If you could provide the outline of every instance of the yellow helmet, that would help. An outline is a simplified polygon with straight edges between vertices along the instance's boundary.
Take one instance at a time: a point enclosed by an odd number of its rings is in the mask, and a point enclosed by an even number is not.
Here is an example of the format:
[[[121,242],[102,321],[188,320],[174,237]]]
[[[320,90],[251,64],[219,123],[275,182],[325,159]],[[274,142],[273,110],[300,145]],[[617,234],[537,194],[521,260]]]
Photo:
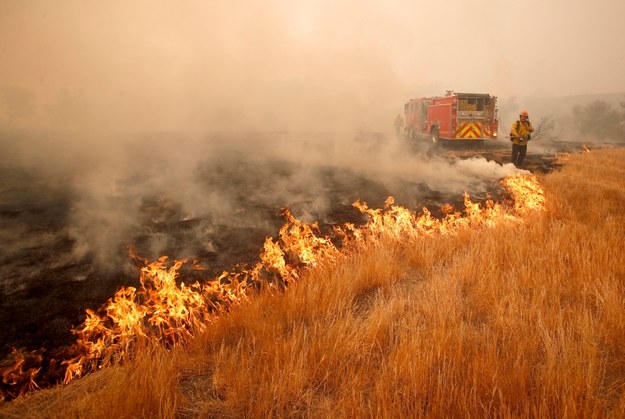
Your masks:
[[[522,112],[521,110],[520,116],[525,117],[529,117],[529,114],[527,110],[523,110]]]

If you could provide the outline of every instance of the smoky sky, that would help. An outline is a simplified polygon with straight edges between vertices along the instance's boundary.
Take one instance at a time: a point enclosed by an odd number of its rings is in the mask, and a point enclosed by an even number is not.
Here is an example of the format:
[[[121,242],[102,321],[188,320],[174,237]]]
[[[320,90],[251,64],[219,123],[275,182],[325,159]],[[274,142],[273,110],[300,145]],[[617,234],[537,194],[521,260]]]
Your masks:
[[[33,94],[37,108],[22,117],[20,123],[41,127],[113,129],[260,130],[323,131],[350,130],[387,130],[391,119],[409,97],[443,94],[445,90],[488,92],[502,97],[555,96],[625,91],[625,30],[622,25],[625,5],[621,0],[489,1],[319,1],[148,1],[31,1],[3,0],[0,4],[0,85],[21,88]],[[7,111],[0,108],[0,120],[8,120]]]

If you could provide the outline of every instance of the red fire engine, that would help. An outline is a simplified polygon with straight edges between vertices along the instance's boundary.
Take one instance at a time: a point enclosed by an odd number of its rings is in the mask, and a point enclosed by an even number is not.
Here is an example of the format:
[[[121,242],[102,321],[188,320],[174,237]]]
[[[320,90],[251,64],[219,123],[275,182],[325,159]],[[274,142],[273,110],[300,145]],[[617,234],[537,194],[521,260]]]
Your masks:
[[[439,139],[454,141],[471,142],[482,142],[486,139],[496,139],[498,134],[498,124],[496,102],[498,97],[487,94],[465,93],[455,93],[449,90],[444,97],[427,97],[409,100],[405,105],[404,134],[410,138],[426,137],[437,143]]]

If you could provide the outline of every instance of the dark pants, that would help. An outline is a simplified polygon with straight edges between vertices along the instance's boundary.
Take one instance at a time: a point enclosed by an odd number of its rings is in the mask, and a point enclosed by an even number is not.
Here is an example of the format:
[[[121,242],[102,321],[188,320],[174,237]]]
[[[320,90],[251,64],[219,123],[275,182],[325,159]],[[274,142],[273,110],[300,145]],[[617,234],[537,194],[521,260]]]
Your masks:
[[[527,149],[527,145],[524,145],[512,144],[512,162],[517,168],[521,168],[523,160],[524,160],[526,153]]]

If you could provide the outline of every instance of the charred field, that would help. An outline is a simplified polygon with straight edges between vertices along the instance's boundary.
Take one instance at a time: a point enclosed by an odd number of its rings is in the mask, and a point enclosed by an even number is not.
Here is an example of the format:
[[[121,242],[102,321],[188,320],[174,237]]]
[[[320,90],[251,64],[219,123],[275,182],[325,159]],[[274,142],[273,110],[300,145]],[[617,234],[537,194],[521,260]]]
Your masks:
[[[0,138],[5,157],[0,164],[0,293],[0,360],[14,348],[55,350],[75,341],[71,330],[83,322],[85,310],[101,307],[121,286],[136,286],[143,260],[188,258],[204,270],[190,269],[183,274],[185,281],[213,278],[239,264],[253,264],[266,237],[275,235],[284,221],[278,211],[288,207],[296,217],[308,222],[318,222],[320,231],[331,235],[332,225],[367,221],[351,204],[363,199],[373,208],[383,207],[386,197],[393,196],[398,204],[415,209],[426,207],[435,215],[441,215],[440,207],[448,202],[461,212],[464,192],[479,201],[491,196],[500,200],[499,179],[517,170],[509,164],[509,145],[501,142],[462,147],[445,145],[432,150],[427,144],[410,144],[384,134],[361,134],[343,137],[322,135],[248,134],[187,137],[177,134],[144,135],[94,150],[79,140],[65,144],[65,134],[31,134],[3,132]],[[559,168],[558,155],[579,150],[582,142],[552,142],[529,146],[525,169],[535,173],[544,173]]]

